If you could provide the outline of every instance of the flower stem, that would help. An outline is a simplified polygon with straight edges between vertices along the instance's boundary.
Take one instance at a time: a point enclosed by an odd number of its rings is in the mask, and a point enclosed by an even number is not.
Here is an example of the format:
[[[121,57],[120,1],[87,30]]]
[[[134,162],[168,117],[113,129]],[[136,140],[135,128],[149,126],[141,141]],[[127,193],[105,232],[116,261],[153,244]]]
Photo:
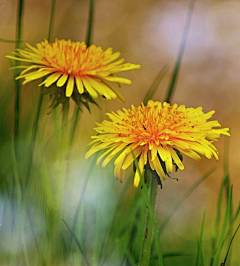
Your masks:
[[[147,176],[147,186],[143,184],[143,190],[144,195],[147,205],[146,216],[145,233],[143,243],[142,251],[140,259],[140,263],[139,266],[145,266],[149,265],[149,260],[150,262],[152,244],[154,237],[155,239],[157,252],[158,254],[158,264],[159,266],[163,266],[162,256],[161,249],[158,237],[157,224],[156,226],[155,216],[157,205],[158,194],[157,191],[158,186],[157,181],[152,175],[148,175],[148,171],[146,171]],[[147,187],[149,187],[149,192],[148,194]]]

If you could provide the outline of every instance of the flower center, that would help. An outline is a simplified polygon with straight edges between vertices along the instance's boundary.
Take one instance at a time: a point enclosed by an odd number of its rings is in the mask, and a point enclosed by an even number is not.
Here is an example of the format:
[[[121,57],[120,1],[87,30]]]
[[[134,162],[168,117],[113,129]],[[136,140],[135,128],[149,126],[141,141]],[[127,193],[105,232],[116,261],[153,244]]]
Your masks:
[[[56,42],[52,43],[43,42],[38,45],[38,49],[43,61],[50,67],[54,67],[58,69],[62,73],[71,74],[75,76],[96,75],[96,71],[103,66],[107,58],[104,52],[101,47],[97,47],[93,45],[88,48],[84,42],[74,42],[62,40],[57,40]]]

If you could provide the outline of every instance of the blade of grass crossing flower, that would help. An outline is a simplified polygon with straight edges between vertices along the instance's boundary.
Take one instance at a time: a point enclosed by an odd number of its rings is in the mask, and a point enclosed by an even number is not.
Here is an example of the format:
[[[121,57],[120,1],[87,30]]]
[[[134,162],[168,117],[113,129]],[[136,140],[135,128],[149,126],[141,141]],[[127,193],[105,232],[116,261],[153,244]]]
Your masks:
[[[87,258],[85,253],[84,253],[83,249],[76,236],[72,230],[64,219],[61,220],[64,222],[64,223],[68,231],[72,237],[76,244],[79,250],[85,261],[88,266],[90,266],[90,264]]]
[[[49,31],[48,36],[48,41],[51,42],[52,40],[53,24],[54,20],[55,6],[55,0],[52,0],[51,12],[50,19]]]
[[[161,227],[159,229],[159,235],[161,234],[164,229],[167,225],[174,214],[185,200],[188,196],[190,196],[193,191],[208,177],[217,169],[215,167],[210,170],[201,178],[195,182],[192,186],[184,195],[181,200],[179,200],[175,207],[174,207],[172,211],[165,219],[162,223]]]
[[[147,105],[147,103],[152,97],[161,81],[166,73],[168,69],[167,65],[166,67],[165,65],[160,71],[154,81],[151,86],[147,92],[145,98],[144,96],[143,104],[146,105]]]
[[[203,266],[205,265],[203,253],[203,239],[204,229],[205,223],[206,211],[204,211],[202,222],[201,228],[200,235],[198,243],[198,247],[197,256],[196,266]]]
[[[195,0],[191,0],[189,6],[186,23],[185,25],[183,34],[179,50],[176,63],[174,69],[171,80],[170,85],[169,85],[165,101],[169,103],[171,102],[171,100],[173,93],[175,89],[177,79],[181,62],[184,50],[186,43],[190,25],[192,15],[194,6]]]
[[[86,45],[89,46],[91,45],[92,35],[93,24],[94,10],[94,2],[95,2],[94,0],[90,0],[89,16],[88,25],[87,34],[86,41]]]

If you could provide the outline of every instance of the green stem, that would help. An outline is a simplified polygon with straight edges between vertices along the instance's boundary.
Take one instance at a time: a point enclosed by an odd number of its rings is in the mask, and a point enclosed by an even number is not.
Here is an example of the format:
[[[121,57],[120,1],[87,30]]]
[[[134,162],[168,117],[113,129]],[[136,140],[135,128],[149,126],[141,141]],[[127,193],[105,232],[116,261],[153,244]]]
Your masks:
[[[165,101],[169,103],[171,102],[171,98],[173,94],[175,88],[181,62],[184,50],[186,43],[187,38],[189,30],[191,18],[193,11],[194,4],[195,0],[191,0],[190,4],[189,5],[188,13],[186,22],[180,46],[177,59],[174,70],[172,76],[170,85],[169,85],[167,94],[166,99]]]
[[[152,222],[152,220],[149,213],[150,212],[149,207],[147,204],[146,209],[147,207],[146,214],[146,218],[145,233],[143,243],[142,252],[139,266],[144,266],[149,265],[149,263],[151,255],[151,249],[153,240],[154,230],[154,226]],[[154,219],[157,205],[157,180],[152,177],[147,179],[147,186],[149,186],[150,196],[150,203],[152,207],[154,214]]]
[[[92,38],[92,33],[93,23],[94,7],[94,0],[90,0],[89,18],[88,23],[88,28],[87,32],[86,45],[89,46],[90,46]]]

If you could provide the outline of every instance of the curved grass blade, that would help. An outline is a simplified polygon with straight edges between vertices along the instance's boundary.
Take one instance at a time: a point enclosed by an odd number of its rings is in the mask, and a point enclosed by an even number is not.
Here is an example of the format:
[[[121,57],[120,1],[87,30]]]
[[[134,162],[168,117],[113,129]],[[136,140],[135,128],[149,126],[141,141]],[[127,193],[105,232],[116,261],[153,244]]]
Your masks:
[[[77,246],[85,261],[88,266],[90,266],[90,264],[80,244],[76,236],[65,220],[62,217],[62,220],[64,223],[67,229],[74,240]]]
[[[166,99],[165,101],[169,103],[171,102],[171,98],[173,94],[175,88],[178,75],[181,62],[184,50],[186,43],[190,25],[192,15],[194,6],[195,0],[191,0],[190,4],[189,5],[188,13],[186,23],[185,25],[183,34],[179,50],[176,63],[175,66],[172,76],[170,84],[168,88]]]
[[[144,98],[143,103],[146,107],[148,101],[151,99],[156,90],[162,79],[166,73],[168,69],[169,68],[165,65],[160,71],[155,79],[152,84],[147,93],[145,97]]]
[[[225,266],[229,252],[233,241],[235,237],[240,226],[240,224],[239,224],[232,237],[227,251],[225,258],[223,263],[221,263],[221,266]]]

